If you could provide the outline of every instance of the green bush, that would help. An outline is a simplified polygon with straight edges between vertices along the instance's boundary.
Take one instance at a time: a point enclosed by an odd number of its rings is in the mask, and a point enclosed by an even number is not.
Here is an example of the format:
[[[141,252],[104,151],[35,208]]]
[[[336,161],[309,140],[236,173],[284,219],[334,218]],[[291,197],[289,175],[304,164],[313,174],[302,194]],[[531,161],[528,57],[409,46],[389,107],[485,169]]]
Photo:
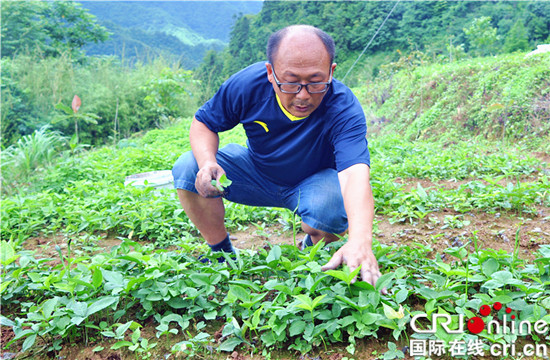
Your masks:
[[[90,144],[104,144],[143,131],[173,123],[179,117],[192,115],[196,111],[195,84],[190,78],[189,72],[158,58],[148,64],[136,64],[131,67],[112,57],[98,58],[88,58],[86,64],[76,64],[69,55],[55,58],[43,58],[27,55],[18,55],[12,59],[2,58],[2,146],[9,146],[20,137],[31,133],[42,126],[52,123],[52,128],[67,136],[74,134],[74,123],[54,107],[60,103],[69,107],[75,94],[82,99],[82,108],[78,111],[99,117],[98,123],[79,124],[79,137],[82,142]]]
[[[58,132],[49,130],[47,126],[35,131],[32,135],[27,135],[18,140],[16,144],[12,145],[2,152],[1,164],[2,174],[2,184],[3,190],[8,191],[17,186],[17,184],[28,180],[29,176],[38,170],[48,166],[58,159],[58,155],[67,144],[68,140]]]

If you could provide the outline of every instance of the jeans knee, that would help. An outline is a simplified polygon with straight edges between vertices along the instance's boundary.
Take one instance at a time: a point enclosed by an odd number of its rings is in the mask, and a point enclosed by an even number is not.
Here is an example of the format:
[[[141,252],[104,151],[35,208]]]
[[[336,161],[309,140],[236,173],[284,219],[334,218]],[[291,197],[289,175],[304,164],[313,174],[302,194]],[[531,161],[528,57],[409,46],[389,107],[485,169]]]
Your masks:
[[[172,171],[172,176],[173,174],[175,188],[179,188],[193,191],[196,177],[198,170],[198,166],[193,154],[190,150],[180,156],[173,166]],[[193,188],[189,188],[192,186]]]
[[[316,229],[331,233],[340,233],[345,231],[348,226],[347,217],[341,193],[339,188],[318,193],[313,197],[311,197],[300,206],[300,214],[304,222],[310,226]]]

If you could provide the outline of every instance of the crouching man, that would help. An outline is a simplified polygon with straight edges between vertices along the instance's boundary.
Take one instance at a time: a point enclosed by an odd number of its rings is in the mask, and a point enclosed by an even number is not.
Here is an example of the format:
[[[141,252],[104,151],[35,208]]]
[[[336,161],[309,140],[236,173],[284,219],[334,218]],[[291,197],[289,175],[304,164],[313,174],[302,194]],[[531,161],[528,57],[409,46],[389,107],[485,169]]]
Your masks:
[[[220,88],[215,95],[198,110],[191,125],[190,134],[191,151],[182,155],[174,165],[173,174],[180,202],[185,212],[214,251],[234,252],[233,248],[224,224],[225,211],[220,191],[210,183],[225,174],[233,182],[223,194],[226,199],[233,202],[255,206],[280,207],[296,210],[302,221],[302,230],[307,234],[302,243],[303,247],[313,245],[322,239],[326,242],[338,240],[338,235],[348,230],[348,240],[321,269],[335,269],[345,262],[352,270],[361,265],[361,279],[374,285],[381,275],[372,248],[372,232],[374,204],[370,183],[370,158],[366,136],[366,119],[358,100],[344,84],[333,78],[335,45],[333,39],[319,28],[303,25],[293,25],[278,31],[269,38],[267,49],[267,62],[253,64],[230,77]],[[242,123],[247,136],[247,147],[231,144],[219,149],[219,133],[230,129]]]

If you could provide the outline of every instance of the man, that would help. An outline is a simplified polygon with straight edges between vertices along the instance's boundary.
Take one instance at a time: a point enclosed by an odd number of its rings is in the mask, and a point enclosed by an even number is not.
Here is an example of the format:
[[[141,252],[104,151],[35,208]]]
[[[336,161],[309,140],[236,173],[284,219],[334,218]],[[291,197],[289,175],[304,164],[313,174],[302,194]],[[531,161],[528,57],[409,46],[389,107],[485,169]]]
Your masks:
[[[190,128],[190,142],[192,151],[181,156],[174,166],[173,173],[179,199],[185,212],[214,251],[234,252],[224,225],[225,211],[220,192],[210,183],[225,174],[233,182],[223,193],[227,200],[248,205],[283,207],[293,210],[302,218],[302,230],[307,234],[303,244],[309,247],[322,239],[326,242],[334,241],[348,229],[348,240],[322,269],[335,269],[345,262],[352,270],[361,265],[361,279],[374,285],[380,274],[377,261],[372,251],[372,232],[374,204],[370,183],[370,158],[366,137],[366,122],[360,103],[347,87],[333,78],[334,43],[331,37],[319,29],[304,25],[294,25],[278,31],[270,37],[267,48],[268,63],[256,63],[235,74],[223,84],[215,95],[197,111]],[[231,129],[240,123],[244,126],[248,139],[247,148],[234,144],[218,149],[218,133]]]

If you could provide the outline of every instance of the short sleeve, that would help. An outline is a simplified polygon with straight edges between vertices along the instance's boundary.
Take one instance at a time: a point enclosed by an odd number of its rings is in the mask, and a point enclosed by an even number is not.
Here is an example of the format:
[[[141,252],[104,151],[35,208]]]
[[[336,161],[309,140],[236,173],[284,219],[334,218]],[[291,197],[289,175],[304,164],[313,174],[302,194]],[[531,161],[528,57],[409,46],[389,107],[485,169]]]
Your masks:
[[[370,166],[370,154],[366,137],[367,130],[366,121],[363,110],[358,101],[352,93],[350,101],[339,113],[334,116],[335,120],[331,133],[331,142],[334,148],[334,152],[336,169],[339,172],[346,169],[355,164],[363,163]]]

